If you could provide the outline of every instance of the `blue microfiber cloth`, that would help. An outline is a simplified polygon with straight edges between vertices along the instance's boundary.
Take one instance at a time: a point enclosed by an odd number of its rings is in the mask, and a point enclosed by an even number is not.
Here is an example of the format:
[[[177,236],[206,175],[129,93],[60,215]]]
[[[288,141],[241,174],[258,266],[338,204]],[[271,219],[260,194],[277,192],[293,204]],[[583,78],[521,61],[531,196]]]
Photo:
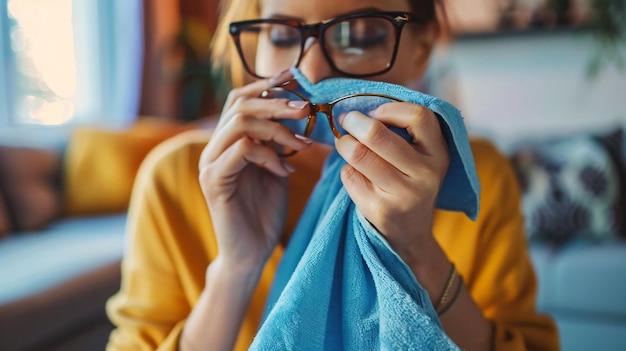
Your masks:
[[[332,152],[326,162],[322,176],[315,188],[285,252],[268,298],[265,317],[251,346],[251,350],[455,350],[459,349],[445,334],[426,290],[422,288],[410,269],[358,210],[343,187],[339,174],[345,162],[336,152]],[[448,103],[403,87],[384,83],[352,79],[328,79],[315,84],[309,83],[299,70],[294,69],[294,75],[300,86],[300,92],[316,103],[329,102],[349,94],[364,92],[385,94],[428,107],[440,116],[451,156],[451,163],[437,202],[438,207],[464,212],[473,219],[477,215],[479,186],[466,131],[459,111]],[[334,140],[325,118],[319,118],[312,139],[333,145]]]
[[[403,86],[381,82],[342,78],[336,78],[323,80],[316,84],[309,82],[297,68],[293,68],[292,72],[300,87],[299,91],[309,98],[313,103],[327,103],[348,95],[360,93],[376,93],[392,96],[407,102],[412,102],[426,107],[438,115],[442,122],[442,131],[449,147],[450,157],[450,164],[442,185],[437,202],[437,207],[442,209],[463,212],[470,218],[475,220],[478,213],[480,185],[476,174],[473,156],[469,144],[467,131],[462,117],[459,110],[449,103],[431,96],[409,89]],[[330,132],[327,121],[324,115],[317,119],[311,138],[317,141],[330,145],[334,145],[334,135]],[[307,120],[292,121],[287,120],[282,123],[290,126],[294,130],[304,130],[303,125]],[[396,130],[397,133],[408,139],[408,133],[404,130]],[[367,107],[361,107],[360,111],[367,112]]]

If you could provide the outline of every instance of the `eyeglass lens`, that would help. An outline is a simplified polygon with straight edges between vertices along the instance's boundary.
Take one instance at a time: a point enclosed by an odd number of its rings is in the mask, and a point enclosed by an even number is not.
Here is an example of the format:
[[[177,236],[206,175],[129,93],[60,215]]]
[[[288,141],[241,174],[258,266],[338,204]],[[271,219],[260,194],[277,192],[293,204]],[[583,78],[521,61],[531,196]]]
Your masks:
[[[399,101],[392,98],[365,94],[360,95],[351,95],[340,99],[330,104],[330,111],[319,111],[322,112],[330,112],[330,117],[327,113],[325,118],[332,117],[329,121],[329,126],[336,137],[349,133],[340,125],[343,118],[348,112],[355,111],[359,112],[371,117],[371,113],[378,107],[387,103]],[[298,121],[284,121],[287,126],[295,133],[309,137],[312,133],[315,127],[316,115],[308,120]],[[305,99],[294,93],[280,88],[274,88],[267,91],[262,95],[264,98],[285,99],[297,101],[301,101]]]
[[[378,72],[387,68],[392,60],[396,43],[395,26],[389,19],[378,17],[357,17],[335,22],[324,28],[322,41],[324,45],[323,49],[335,68],[344,73],[364,75]],[[302,33],[299,28],[291,25],[278,23],[259,23],[249,25],[242,29],[239,37],[246,65],[259,77],[269,77],[298,63],[303,45]]]

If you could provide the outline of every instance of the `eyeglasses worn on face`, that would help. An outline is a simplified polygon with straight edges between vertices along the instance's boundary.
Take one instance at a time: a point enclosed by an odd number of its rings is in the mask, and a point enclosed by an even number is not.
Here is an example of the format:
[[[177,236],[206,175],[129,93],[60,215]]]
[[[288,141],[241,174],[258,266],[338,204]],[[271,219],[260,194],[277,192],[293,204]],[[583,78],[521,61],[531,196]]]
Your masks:
[[[313,132],[317,118],[317,113],[322,113],[326,115],[329,126],[334,136],[339,139],[342,135],[349,134],[342,127],[340,123],[344,115],[349,112],[356,111],[368,115],[381,105],[392,102],[400,102],[404,101],[395,97],[382,94],[372,93],[361,93],[348,95],[337,99],[328,103],[313,103],[305,96],[294,90],[298,83],[292,80],[287,82],[280,86],[271,88],[262,92],[261,98],[275,98],[286,99],[294,101],[305,101],[309,102],[309,111],[306,124],[301,130],[293,130],[293,132],[309,138]],[[294,155],[297,151],[290,149],[286,149],[279,153],[280,156],[286,157]]]
[[[313,38],[318,40],[324,56],[332,68],[345,76],[359,78],[385,73],[393,66],[397,53],[402,30],[407,23],[426,24],[427,20],[422,20],[409,13],[403,12],[367,12],[341,16],[315,24],[305,24],[296,20],[284,19],[258,19],[231,23],[229,29],[244,67],[248,73],[258,78],[268,78],[290,67],[299,65],[308,39]]]

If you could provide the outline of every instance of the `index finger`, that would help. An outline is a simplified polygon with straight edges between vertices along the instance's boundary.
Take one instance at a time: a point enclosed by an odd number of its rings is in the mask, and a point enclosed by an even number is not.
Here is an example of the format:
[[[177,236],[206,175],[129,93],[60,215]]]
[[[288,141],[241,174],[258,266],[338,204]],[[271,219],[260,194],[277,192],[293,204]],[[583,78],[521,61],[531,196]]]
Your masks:
[[[285,70],[268,79],[263,79],[257,80],[251,83],[237,89],[233,89],[229,95],[225,104],[225,109],[229,108],[234,102],[238,99],[242,97],[259,97],[263,91],[269,89],[287,81],[293,78],[293,75],[290,70]]]

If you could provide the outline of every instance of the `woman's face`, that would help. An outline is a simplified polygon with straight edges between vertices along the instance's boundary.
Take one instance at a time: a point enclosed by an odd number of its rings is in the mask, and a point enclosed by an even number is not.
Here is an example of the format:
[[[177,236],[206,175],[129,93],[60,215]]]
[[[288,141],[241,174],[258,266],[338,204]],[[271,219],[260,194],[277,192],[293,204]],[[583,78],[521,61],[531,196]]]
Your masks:
[[[399,11],[410,12],[407,0],[320,0],[312,1],[290,0],[262,0],[260,6],[261,18],[281,18],[294,19],[307,23],[317,23],[340,16],[357,12],[372,11]],[[435,37],[435,28],[434,24],[427,27],[418,27],[408,23],[403,29],[394,65],[387,73],[366,78],[375,80],[404,85],[422,76],[426,68],[429,56]],[[318,41],[308,42],[300,62],[299,67],[304,75],[312,82],[317,82],[323,79],[342,75],[330,66],[325,58]],[[256,72],[275,72],[292,64],[294,55],[285,49],[265,43],[260,38],[256,50]],[[272,40],[276,41],[281,40],[285,41],[284,47],[288,47],[286,41],[289,37],[288,33],[281,33],[274,30]],[[381,51],[392,51],[393,38],[387,38],[387,43],[381,42],[380,46],[384,47]],[[378,58],[371,54],[361,56],[360,60],[368,62],[375,62]],[[369,34],[368,41],[377,38],[375,33]],[[352,35],[360,30],[358,26],[353,26]],[[375,32],[377,28],[370,28],[370,32]]]

